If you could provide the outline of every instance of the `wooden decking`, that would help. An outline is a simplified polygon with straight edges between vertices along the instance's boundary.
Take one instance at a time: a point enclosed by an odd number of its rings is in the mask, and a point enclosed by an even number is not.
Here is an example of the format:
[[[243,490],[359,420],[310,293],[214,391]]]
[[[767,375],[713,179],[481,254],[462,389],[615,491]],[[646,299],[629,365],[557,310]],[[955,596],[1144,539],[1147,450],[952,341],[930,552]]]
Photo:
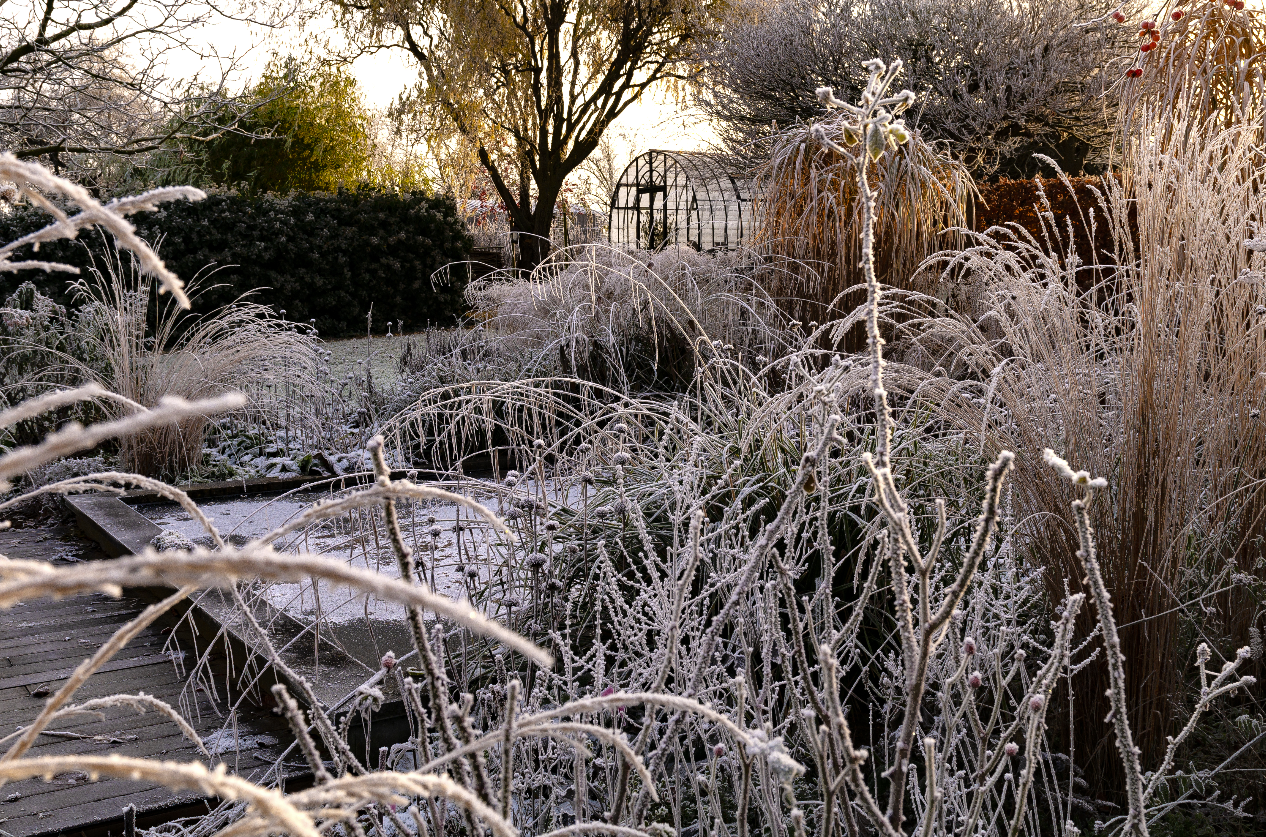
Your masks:
[[[0,736],[30,722],[73,669],[146,605],[135,598],[112,599],[102,595],[83,595],[59,601],[42,600],[24,603],[0,613]],[[0,835],[121,834],[123,808],[135,805],[139,824],[152,826],[173,816],[192,815],[208,810],[196,794],[180,794],[146,783],[112,779],[90,782],[83,773],[57,775],[49,782],[34,778],[0,787]],[[108,709],[103,716],[85,716],[60,722],[40,739],[29,755],[100,754],[113,753],[178,761],[207,761],[170,720],[154,711],[141,714],[129,709]],[[216,702],[204,689],[185,689],[186,716],[205,740],[210,736],[214,758],[246,777],[259,777],[272,764],[289,739],[282,721],[260,706],[244,702],[237,718],[236,731],[219,732],[226,723],[223,691]],[[169,652],[164,626],[155,623],[139,635],[76,694],[74,702],[108,695],[145,693],[176,705],[186,684],[179,652]],[[64,563],[105,558],[69,524],[0,532],[0,555]],[[218,755],[213,745],[224,742]]]

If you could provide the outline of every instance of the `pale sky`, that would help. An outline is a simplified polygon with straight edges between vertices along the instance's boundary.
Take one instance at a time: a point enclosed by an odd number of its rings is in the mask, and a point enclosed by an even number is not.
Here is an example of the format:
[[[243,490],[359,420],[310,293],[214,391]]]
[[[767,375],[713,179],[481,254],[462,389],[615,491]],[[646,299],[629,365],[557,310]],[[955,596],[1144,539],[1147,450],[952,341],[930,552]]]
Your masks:
[[[716,134],[700,115],[683,110],[665,93],[656,91],[637,101],[613,127],[609,134],[624,163],[647,149],[698,150],[706,148],[716,140]],[[267,62],[272,52],[300,52],[308,32],[321,37],[337,38],[337,30],[332,26],[309,25],[307,33],[294,28],[267,33],[243,23],[223,21],[201,30],[199,40],[220,55],[238,55],[237,70],[231,77],[231,89],[239,90],[254,77]],[[397,49],[359,57],[350,67],[359,82],[367,103],[375,109],[384,109],[417,78],[409,56]],[[220,65],[186,55],[173,57],[168,63],[169,73],[177,77],[187,77],[197,73],[219,79]],[[621,137],[630,137],[631,142],[622,141]]]

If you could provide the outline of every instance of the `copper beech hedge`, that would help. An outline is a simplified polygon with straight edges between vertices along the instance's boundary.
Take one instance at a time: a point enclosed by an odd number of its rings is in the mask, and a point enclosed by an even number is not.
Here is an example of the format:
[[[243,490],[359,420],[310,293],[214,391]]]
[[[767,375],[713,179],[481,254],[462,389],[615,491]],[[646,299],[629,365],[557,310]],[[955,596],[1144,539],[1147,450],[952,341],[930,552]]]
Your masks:
[[[980,199],[976,203],[971,221],[971,228],[982,233],[990,227],[1016,223],[1040,242],[1044,242],[1042,224],[1039,217],[1041,202],[1039,183],[1049,201],[1051,212],[1058,223],[1061,237],[1067,239],[1068,221],[1071,221],[1075,251],[1083,264],[1101,263],[1111,260],[1114,247],[1111,233],[1095,190],[1103,192],[1103,178],[1099,176],[1070,177],[1072,192],[1060,178],[1004,180],[978,185]],[[1093,248],[1090,247],[1090,229],[1092,217],[1094,230]],[[1132,233],[1135,221],[1132,211],[1129,220]]]

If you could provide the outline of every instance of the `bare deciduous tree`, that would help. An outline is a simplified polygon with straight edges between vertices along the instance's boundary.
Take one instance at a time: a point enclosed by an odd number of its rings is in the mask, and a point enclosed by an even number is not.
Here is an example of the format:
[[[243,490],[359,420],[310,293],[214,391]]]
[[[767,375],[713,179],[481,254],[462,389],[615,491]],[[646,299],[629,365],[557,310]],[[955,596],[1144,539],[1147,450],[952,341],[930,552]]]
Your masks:
[[[417,62],[421,76],[414,102],[438,120],[449,122],[471,144],[507,209],[512,230],[520,234],[521,263],[531,267],[546,257],[555,208],[565,181],[597,147],[605,131],[645,90],[662,81],[680,77],[692,43],[711,18],[711,4],[697,0],[546,0],[529,3],[458,0],[341,0],[347,26],[367,43],[404,48]]]
[[[1104,91],[1126,71],[1134,32],[1108,16],[1119,5],[1097,0],[893,0],[882,5],[861,0],[794,0],[774,6],[761,0],[744,0],[733,9],[719,35],[703,44],[697,90],[703,107],[718,123],[728,146],[752,159],[761,155],[774,123],[782,128],[814,118],[821,112],[809,91],[827,85],[853,98],[866,80],[855,69],[874,54],[901,58],[905,66],[901,83],[918,93],[921,104],[910,120],[926,140],[947,142],[977,177],[1026,175],[1034,172],[1034,151],[1054,157],[1065,170],[1075,171],[1101,154],[1111,133],[1115,101]]]
[[[209,118],[218,113],[222,130],[224,109],[241,106],[222,93],[226,75],[236,67],[236,57],[220,57],[198,39],[198,29],[223,15],[216,6],[195,0],[0,0],[0,148],[10,149],[19,159],[45,159],[58,171],[67,170],[92,183],[110,160],[152,152],[174,139],[191,135],[215,123]],[[185,60],[220,58],[221,76],[213,81],[169,78],[166,63],[179,51]],[[271,10],[257,24],[281,19],[282,10]]]

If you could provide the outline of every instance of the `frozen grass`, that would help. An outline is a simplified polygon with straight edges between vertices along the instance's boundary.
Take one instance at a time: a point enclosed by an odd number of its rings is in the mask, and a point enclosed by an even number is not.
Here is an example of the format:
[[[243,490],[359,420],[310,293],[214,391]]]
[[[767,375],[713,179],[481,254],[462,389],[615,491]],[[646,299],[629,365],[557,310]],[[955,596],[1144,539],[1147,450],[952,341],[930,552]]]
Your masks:
[[[1114,282],[1171,274],[1146,266],[1157,253],[1180,253],[1195,266],[1187,284],[1150,286],[1159,294],[1152,328],[1096,329],[1097,308],[1073,294],[1065,264],[984,240],[943,258],[985,277],[1024,276],[1033,288],[976,320],[921,308],[929,297],[887,291],[874,270],[876,195],[868,165],[852,165],[863,303],[844,320],[794,326],[702,257],[674,255],[663,266],[582,251],[496,293],[502,321],[443,340],[436,382],[367,445],[376,483],[320,502],[263,538],[232,546],[189,497],[149,479],[120,473],[71,478],[42,492],[146,485],[175,501],[206,530],[212,545],[69,567],[0,561],[0,603],[164,579],[183,586],[88,660],[0,759],[0,777],[56,774],[70,763],[26,755],[29,746],[140,624],[203,588],[219,588],[282,682],[265,694],[253,668],[218,687],[203,644],[189,674],[230,711],[235,701],[272,699],[283,710],[316,783],[301,793],[252,784],[205,767],[94,757],[73,768],[201,790],[227,800],[213,815],[167,828],[174,833],[530,834],[697,835],[1068,835],[1080,828],[1140,836],[1217,771],[1177,778],[1179,749],[1211,704],[1254,685],[1240,670],[1252,651],[1231,652],[1219,670],[1208,646],[1194,660],[1200,699],[1164,752],[1139,754],[1129,678],[1142,668],[1120,621],[1134,591],[1113,588],[1120,510],[1147,498],[1129,485],[1156,461],[1111,458],[1100,451],[1099,419],[1123,405],[1129,377],[1112,378],[1115,359],[1151,345],[1158,381],[1191,351],[1204,375],[1165,379],[1184,423],[1234,414],[1236,370],[1208,365],[1211,322],[1249,329],[1216,347],[1249,347],[1256,334],[1232,280],[1201,296],[1198,270],[1223,270],[1216,233],[1160,223],[1182,191],[1168,188],[1182,172],[1201,173],[1198,149],[1182,168],[1140,151],[1129,196],[1157,200],[1156,220],[1139,235],[1184,235],[1184,244],[1117,265]],[[289,653],[297,639],[327,631],[319,607],[289,637],[268,629],[268,596],[295,588],[313,601],[333,583],[404,609],[402,640],[343,701],[322,704]],[[1088,814],[1074,759],[1049,729],[1067,682],[1102,659],[1125,804],[1100,827]],[[831,130],[864,138],[853,152],[824,129],[806,134],[831,153],[883,159],[904,137],[892,120],[912,99],[888,90],[897,69],[874,61],[859,105],[820,95],[836,111]],[[42,443],[0,456],[3,479],[106,439],[242,403],[228,395],[210,404],[171,402],[103,426],[69,427]],[[1027,416],[1050,431],[1051,415],[1030,390],[1054,380],[1106,383],[1085,395],[1090,429],[1046,436],[1014,431]],[[378,753],[352,752],[347,727],[394,692],[405,704],[411,737]],[[455,476],[441,486],[391,479],[388,460],[447,468],[488,447],[506,451],[495,485]],[[667,393],[634,389],[628,372],[681,346],[682,385]],[[460,559],[468,599],[440,597],[430,583],[442,540]],[[569,350],[606,341],[623,373],[585,374]],[[346,557],[318,556],[303,539],[330,525],[353,546]],[[541,375],[442,379],[510,357]],[[868,351],[848,358],[825,349],[859,326]],[[22,414],[103,393],[91,388],[17,408]],[[1208,445],[1176,465],[1206,475],[1214,453]],[[426,519],[432,500],[462,509],[450,525]],[[1051,542],[1071,549],[1066,564],[1032,559]],[[886,361],[883,336],[904,338],[904,365]],[[1239,245],[1240,227],[1220,219],[1222,246]],[[1008,412],[978,412],[993,399]]]
[[[333,380],[344,380],[350,375],[360,378],[364,378],[367,356],[369,369],[376,386],[391,389],[400,382],[400,358],[405,349],[406,342],[417,337],[397,335],[389,338],[383,335],[375,335],[367,340],[363,337],[321,341],[320,347],[329,353],[328,363],[330,375]]]

